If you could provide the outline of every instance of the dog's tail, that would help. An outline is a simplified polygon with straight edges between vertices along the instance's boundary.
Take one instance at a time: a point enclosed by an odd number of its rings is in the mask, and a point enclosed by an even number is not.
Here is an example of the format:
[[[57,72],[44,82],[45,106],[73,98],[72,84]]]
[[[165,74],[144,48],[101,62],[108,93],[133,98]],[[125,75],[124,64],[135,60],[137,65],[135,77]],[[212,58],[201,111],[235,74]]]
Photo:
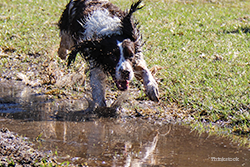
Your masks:
[[[126,13],[123,19],[122,20],[123,34],[127,36],[133,41],[134,41],[138,40],[139,36],[138,38],[139,33],[137,29],[136,28],[136,27],[138,23],[133,21],[132,16],[132,14],[138,10],[143,8],[145,6],[140,6],[140,5],[142,1],[143,0],[138,0],[138,1],[132,4],[130,8]]]
[[[137,2],[132,4],[130,9],[129,12],[126,17],[131,17],[133,13],[140,9],[142,9],[144,6],[139,7],[140,3],[141,5],[142,0],[141,0],[137,1]]]

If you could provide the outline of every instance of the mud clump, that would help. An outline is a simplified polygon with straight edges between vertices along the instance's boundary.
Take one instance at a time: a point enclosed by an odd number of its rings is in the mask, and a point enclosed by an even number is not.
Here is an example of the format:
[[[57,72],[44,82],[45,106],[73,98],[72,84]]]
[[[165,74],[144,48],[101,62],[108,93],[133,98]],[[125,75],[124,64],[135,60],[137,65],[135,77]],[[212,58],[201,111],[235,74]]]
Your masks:
[[[1,129],[0,132],[0,166],[19,166],[17,165],[24,166],[40,166],[39,162],[46,161],[48,162],[52,160],[49,156],[32,148],[33,144],[32,143],[25,140],[25,138],[21,137],[18,136],[11,132],[7,129]]]

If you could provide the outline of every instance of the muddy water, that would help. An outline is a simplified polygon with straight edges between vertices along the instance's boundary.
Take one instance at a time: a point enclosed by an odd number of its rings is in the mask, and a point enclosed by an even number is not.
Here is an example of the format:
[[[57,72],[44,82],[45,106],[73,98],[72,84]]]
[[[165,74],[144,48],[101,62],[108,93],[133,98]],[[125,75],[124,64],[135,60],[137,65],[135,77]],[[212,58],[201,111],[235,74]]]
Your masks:
[[[86,164],[90,166],[191,166],[195,167],[206,166],[219,166],[223,167],[250,166],[250,150],[244,148],[240,148],[235,144],[231,143],[228,139],[211,136],[204,134],[200,135],[186,127],[174,124],[168,124],[148,122],[139,118],[97,118],[93,115],[87,115],[80,112],[87,107],[87,102],[83,100],[69,100],[65,101],[56,100],[52,100],[41,94],[35,94],[28,88],[22,85],[12,85],[8,83],[0,83],[0,128],[7,128],[12,131],[29,138],[34,141],[38,149],[46,151],[51,150],[59,155],[59,161],[69,160],[76,164]]]

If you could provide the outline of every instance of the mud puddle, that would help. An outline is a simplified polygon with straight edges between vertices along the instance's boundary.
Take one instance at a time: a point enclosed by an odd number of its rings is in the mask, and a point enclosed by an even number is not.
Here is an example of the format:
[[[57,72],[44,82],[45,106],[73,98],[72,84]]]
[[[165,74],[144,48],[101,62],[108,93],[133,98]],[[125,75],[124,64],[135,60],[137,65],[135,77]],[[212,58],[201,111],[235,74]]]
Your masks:
[[[33,94],[29,87],[21,85],[11,85],[7,83],[0,83],[0,128],[7,128],[11,131],[27,137],[35,143],[37,149],[45,151],[50,150],[58,155],[58,161],[62,162],[67,160],[75,164],[79,164],[91,166],[194,166],[219,166],[223,167],[250,166],[250,151],[245,148],[241,148],[231,142],[227,139],[205,134],[199,134],[195,131],[190,131],[189,128],[175,124],[168,124],[159,122],[144,120],[140,118],[123,117],[115,118],[98,118],[93,115],[88,115],[81,112],[87,107],[87,103],[84,99],[80,100],[56,100],[50,99],[42,94]]]

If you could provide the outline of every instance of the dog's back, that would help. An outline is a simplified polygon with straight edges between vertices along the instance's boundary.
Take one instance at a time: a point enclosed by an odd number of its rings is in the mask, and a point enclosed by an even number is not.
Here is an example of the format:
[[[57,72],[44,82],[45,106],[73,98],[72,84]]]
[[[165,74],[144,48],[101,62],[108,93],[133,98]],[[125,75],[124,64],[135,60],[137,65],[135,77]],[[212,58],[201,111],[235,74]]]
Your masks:
[[[59,27],[61,31],[65,31],[73,35],[75,40],[96,40],[103,37],[107,36],[111,36],[113,34],[121,34],[121,27],[122,27],[121,23],[121,19],[124,15],[124,12],[118,8],[118,7],[107,1],[101,0],[79,0],[75,1],[71,1],[67,6],[63,13],[59,23]]]

